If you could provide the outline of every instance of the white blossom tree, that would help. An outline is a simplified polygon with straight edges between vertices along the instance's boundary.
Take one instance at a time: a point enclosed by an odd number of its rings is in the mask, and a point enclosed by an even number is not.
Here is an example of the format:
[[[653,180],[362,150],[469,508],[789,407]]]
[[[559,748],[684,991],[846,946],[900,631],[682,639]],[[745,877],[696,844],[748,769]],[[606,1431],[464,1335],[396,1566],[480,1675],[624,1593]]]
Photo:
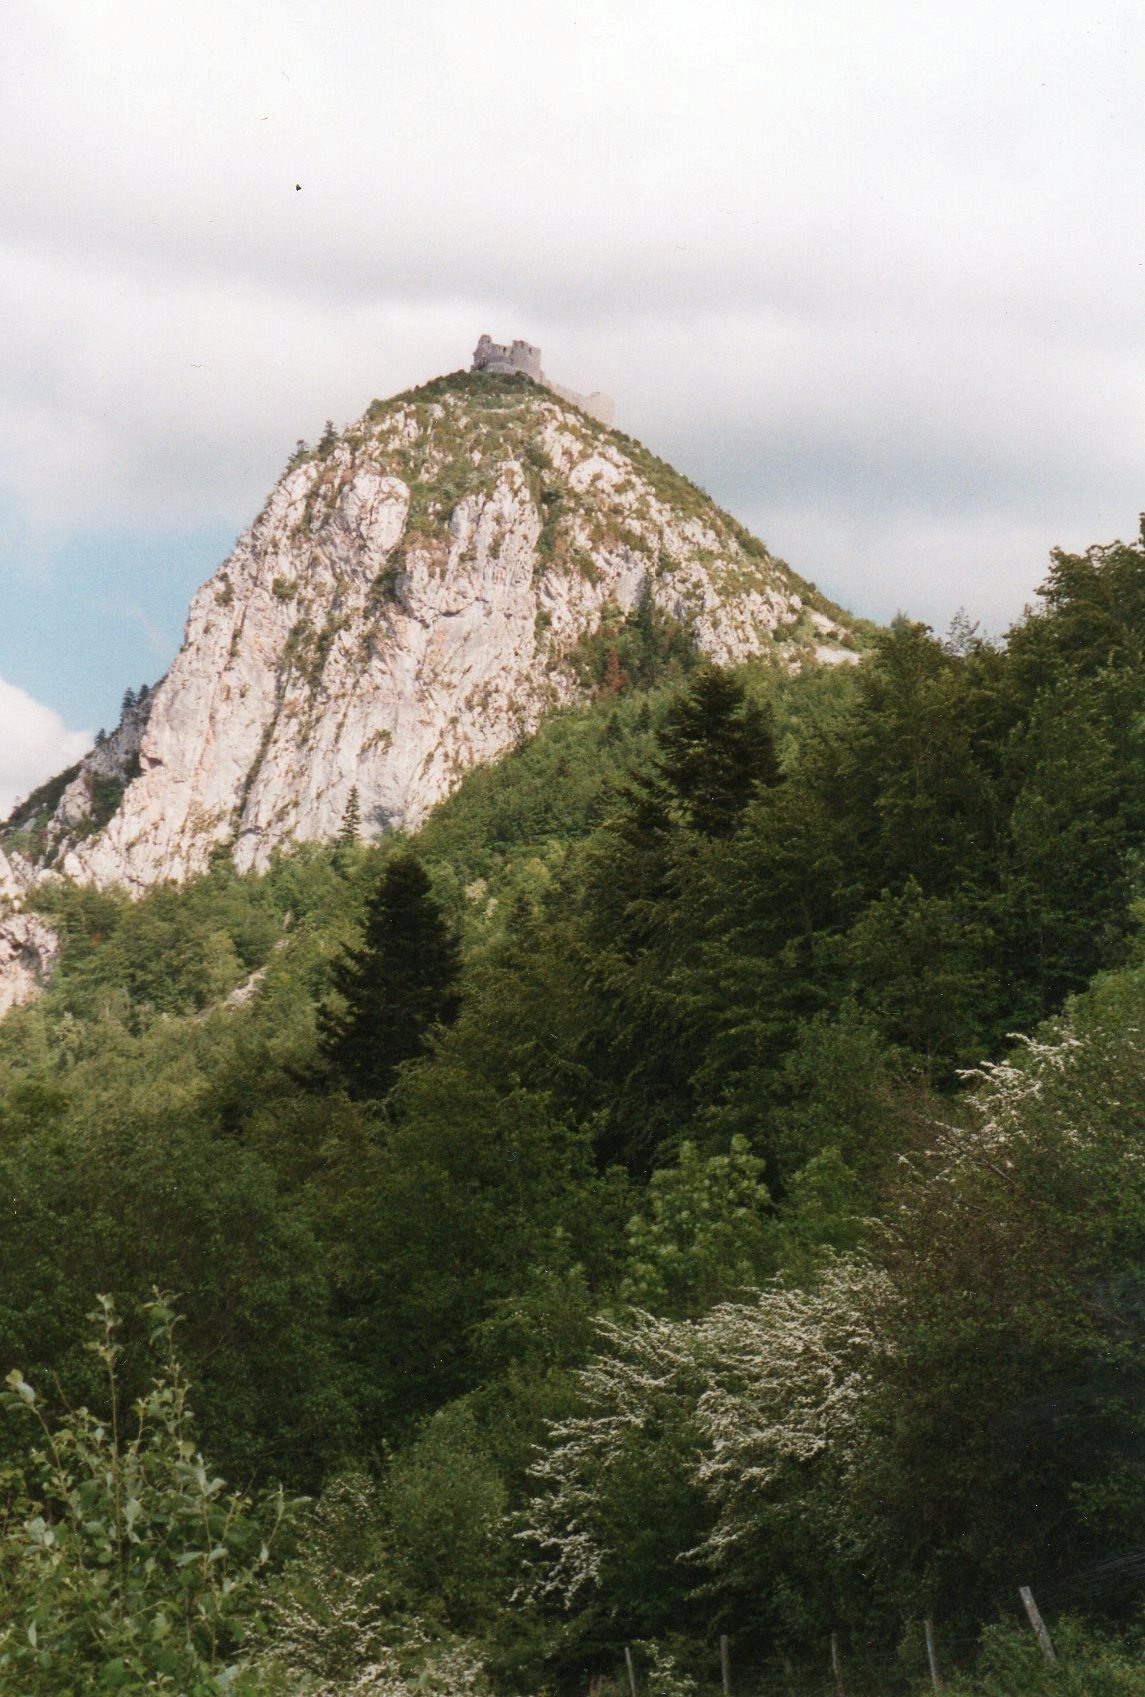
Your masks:
[[[830,1514],[838,1537],[838,1485],[864,1463],[867,1403],[881,1359],[893,1349],[894,1293],[888,1277],[858,1256],[830,1261],[809,1290],[772,1283],[751,1302],[721,1304],[697,1321],[670,1321],[641,1312],[602,1327],[604,1350],[579,1376],[584,1412],[553,1425],[548,1447],[534,1470],[539,1487],[524,1535],[538,1551],[537,1591],[569,1608],[612,1583],[641,1534],[667,1474],[674,1468],[703,1509],[663,1533],[697,1532],[691,1543],[678,1542],[674,1557],[691,1562],[694,1584],[705,1566],[733,1582],[764,1559],[763,1547],[798,1521],[805,1537],[823,1519],[824,1478],[832,1480]]]

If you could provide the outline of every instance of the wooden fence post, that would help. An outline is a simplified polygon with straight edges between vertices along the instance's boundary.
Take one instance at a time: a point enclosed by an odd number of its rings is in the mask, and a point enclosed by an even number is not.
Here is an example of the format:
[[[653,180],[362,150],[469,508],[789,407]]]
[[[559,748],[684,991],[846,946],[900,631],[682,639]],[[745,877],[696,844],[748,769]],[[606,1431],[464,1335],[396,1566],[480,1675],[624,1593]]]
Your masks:
[[[1020,1597],[1044,1656],[1051,1662],[1056,1661],[1056,1657],[1051,1640],[1035,1601],[1031,1590],[1027,1585],[1019,1588]]]
[[[942,1690],[942,1682],[938,1662],[933,1621],[931,1617],[927,1617],[924,1624],[926,1644],[931,1678],[934,1691],[938,1692]]]
[[[836,1697],[846,1697],[846,1693],[841,1658],[839,1650],[837,1633],[832,1632],[830,1641],[832,1670],[834,1675]]]
[[[720,1637],[720,1652],[721,1680],[723,1697],[732,1697],[730,1648],[729,1637],[723,1633]]]
[[[624,1651],[630,1689],[631,1697],[637,1697],[637,1685],[634,1664],[631,1647],[626,1645]]]

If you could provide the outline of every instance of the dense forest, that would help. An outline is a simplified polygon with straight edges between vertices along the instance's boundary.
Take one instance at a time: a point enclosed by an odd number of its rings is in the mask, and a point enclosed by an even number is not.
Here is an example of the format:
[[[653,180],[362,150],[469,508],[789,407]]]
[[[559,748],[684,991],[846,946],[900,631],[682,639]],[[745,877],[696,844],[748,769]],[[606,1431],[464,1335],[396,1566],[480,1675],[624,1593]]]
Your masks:
[[[222,853],[207,877],[139,899],[56,881],[38,895],[66,944],[51,991],[0,1026],[0,1373],[12,1368],[0,1421],[0,1693],[243,1692],[289,1697],[618,1692],[665,1697],[720,1690],[722,1637],[736,1694],[929,1691],[925,1620],[950,1693],[1145,1693],[1140,1587],[1145,1571],[1145,963],[1140,940],[1145,812],[1145,543],[1056,557],[1038,604],[1001,644],[897,620],[860,665],[786,675],[710,668],[647,611],[607,633],[593,705],[559,714],[498,765],[474,772],[416,836],[362,844],[352,806],[337,844],[295,849],[263,877],[237,876]],[[1031,1586],[1058,1651],[1051,1664],[1020,1611],[1018,1587]]]

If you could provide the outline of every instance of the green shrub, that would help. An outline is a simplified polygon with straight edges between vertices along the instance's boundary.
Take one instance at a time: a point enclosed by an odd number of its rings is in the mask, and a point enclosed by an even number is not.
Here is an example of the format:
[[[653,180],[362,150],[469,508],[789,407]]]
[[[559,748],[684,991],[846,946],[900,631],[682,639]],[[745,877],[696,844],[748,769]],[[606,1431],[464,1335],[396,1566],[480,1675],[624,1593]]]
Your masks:
[[[445,1634],[406,1609],[391,1582],[392,1567],[377,1489],[366,1473],[352,1471],[330,1481],[309,1520],[303,1549],[287,1566],[267,1605],[267,1645],[247,1672],[253,1697],[400,1697],[489,1697],[479,1653],[468,1641]]]
[[[469,1627],[494,1600],[505,1570],[505,1488],[471,1412],[461,1403],[442,1408],[428,1421],[414,1444],[396,1457],[388,1474],[386,1500],[398,1570],[424,1607],[438,1604],[451,1625]]]
[[[110,1297],[99,1297],[91,1349],[102,1367],[108,1398],[104,1416],[81,1406],[53,1423],[19,1370],[9,1372],[3,1406],[38,1427],[21,1479],[10,1472],[0,1528],[0,1688],[5,1697],[85,1697],[89,1693],[176,1693],[206,1697],[232,1689],[237,1672],[235,1656],[273,1536],[288,1511],[280,1493],[258,1501],[228,1491],[195,1448],[187,1386],[173,1348],[174,1313],[159,1294],[147,1307],[160,1368],[130,1423],[121,1405],[119,1323]]]
[[[946,1682],[948,1697],[1141,1697],[1145,1690],[1145,1659],[1129,1651],[1122,1643],[1088,1628],[1075,1618],[1068,1618],[1056,1624],[1053,1632],[1057,1661],[1047,1661],[1031,1632],[999,1625],[983,1633],[981,1662],[975,1674]]]

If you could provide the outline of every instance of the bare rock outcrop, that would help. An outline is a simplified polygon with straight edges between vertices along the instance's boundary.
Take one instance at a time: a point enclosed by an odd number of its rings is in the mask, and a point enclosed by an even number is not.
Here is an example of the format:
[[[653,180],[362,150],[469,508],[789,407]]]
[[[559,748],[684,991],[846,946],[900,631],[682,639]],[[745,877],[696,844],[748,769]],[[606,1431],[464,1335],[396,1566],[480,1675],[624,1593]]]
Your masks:
[[[47,844],[49,851],[76,834],[99,829],[121,799],[123,792],[140,770],[139,754],[152,703],[151,689],[145,685],[138,695],[130,691],[125,698],[120,721],[110,735],[103,737],[81,761],[75,776],[64,790],[47,830]]]
[[[38,914],[24,910],[27,896],[45,875],[21,854],[0,852],[0,1018],[11,1009],[33,1000],[50,981],[59,958],[60,946],[57,935]]]
[[[59,958],[60,946],[56,933],[36,914],[22,911],[10,911],[0,914],[0,1016],[35,999],[50,981]]]
[[[182,650],[168,674],[67,785],[45,835],[60,870],[82,881],[125,884],[136,891],[201,872],[221,847],[243,868],[264,869],[275,850],[297,841],[335,837],[354,791],[366,830],[416,826],[474,764],[493,759],[536,726],[545,712],[587,692],[586,646],[638,614],[679,624],[702,652],[725,664],[760,655],[787,669],[857,657],[846,619],[672,468],[519,374],[458,374],[371,408],[358,424],[297,455],[231,556],[192,601]],[[113,812],[93,830],[93,807],[118,782],[125,788]]]

